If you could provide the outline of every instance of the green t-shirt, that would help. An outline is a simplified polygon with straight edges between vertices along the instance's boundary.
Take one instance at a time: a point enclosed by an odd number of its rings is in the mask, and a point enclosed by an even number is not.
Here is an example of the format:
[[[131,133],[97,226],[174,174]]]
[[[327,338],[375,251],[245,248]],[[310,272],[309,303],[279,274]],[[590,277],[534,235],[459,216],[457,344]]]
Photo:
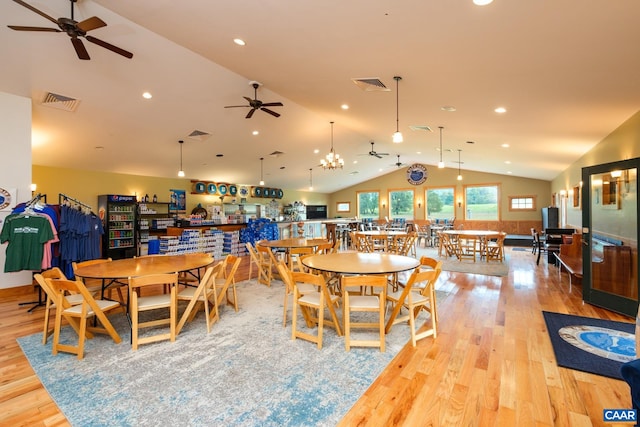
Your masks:
[[[39,215],[31,214],[12,214],[7,217],[0,233],[0,243],[9,242],[6,252],[6,256],[4,272],[14,272],[24,270],[30,270],[39,271],[42,267],[42,261],[44,253],[44,244],[54,238],[51,224],[47,218]]]

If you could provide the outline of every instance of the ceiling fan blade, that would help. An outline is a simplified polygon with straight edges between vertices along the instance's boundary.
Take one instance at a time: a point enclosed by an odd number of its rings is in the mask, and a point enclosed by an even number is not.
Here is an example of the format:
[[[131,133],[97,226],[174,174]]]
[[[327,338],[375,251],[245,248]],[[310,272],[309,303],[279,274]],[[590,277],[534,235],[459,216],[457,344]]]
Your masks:
[[[76,25],[81,31],[87,32],[98,28],[105,27],[107,24],[98,17],[95,16],[77,23]]]
[[[38,14],[48,20],[56,24],[58,24],[58,20],[54,18],[41,11],[30,5],[21,0],[13,0],[13,1],[34,12]]]
[[[250,106],[248,105],[234,105],[230,106],[226,106],[223,108],[250,108]]]
[[[377,153],[375,153],[373,154],[372,155],[380,159],[383,157]]]
[[[265,107],[282,106],[284,105],[280,102],[273,102],[271,103],[263,103],[262,106]]]
[[[248,101],[246,102],[252,103],[254,100],[248,97],[244,96],[242,97],[246,100]]]
[[[88,60],[91,58],[90,57],[84,45],[81,40],[76,37],[72,37],[71,40],[72,43],[79,59],[84,60]]]
[[[254,113],[257,110],[255,109],[251,109],[248,113],[245,118],[247,119],[251,118]]]
[[[18,26],[8,25],[8,27],[14,30],[21,31],[31,31],[50,32],[63,32],[59,29],[42,27]]]
[[[132,53],[118,47],[89,35],[84,37],[89,41],[113,52],[121,55],[129,59],[133,57]]]
[[[381,153],[377,152],[378,155],[385,156],[390,154],[388,153]]]
[[[261,110],[269,114],[270,114],[275,117],[279,117],[280,115],[280,114],[269,109],[265,108],[261,108]]]

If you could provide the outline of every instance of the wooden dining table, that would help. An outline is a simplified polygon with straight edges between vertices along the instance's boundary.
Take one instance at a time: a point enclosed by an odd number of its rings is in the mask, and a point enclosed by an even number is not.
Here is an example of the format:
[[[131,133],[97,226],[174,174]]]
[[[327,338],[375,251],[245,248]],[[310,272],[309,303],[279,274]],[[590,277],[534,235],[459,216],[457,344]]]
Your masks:
[[[328,254],[320,254],[306,257],[302,260],[302,264],[311,269],[338,274],[391,274],[414,269],[420,265],[419,260],[412,257],[394,254],[382,253],[343,252]]]
[[[329,243],[329,239],[313,238],[285,238],[287,239],[271,240],[264,240],[256,242],[257,245],[274,249],[284,249],[285,255],[285,263],[291,267],[290,251],[294,248],[315,248],[320,245]]]
[[[190,254],[170,255],[155,255],[132,258],[121,259],[80,267],[75,272],[75,276],[85,279],[98,279],[102,280],[102,298],[104,298],[104,292],[113,282],[122,282],[126,280],[130,277],[134,277],[152,274],[173,273],[189,272],[193,270],[198,270],[211,264],[214,260],[211,255],[204,253],[188,253]]]

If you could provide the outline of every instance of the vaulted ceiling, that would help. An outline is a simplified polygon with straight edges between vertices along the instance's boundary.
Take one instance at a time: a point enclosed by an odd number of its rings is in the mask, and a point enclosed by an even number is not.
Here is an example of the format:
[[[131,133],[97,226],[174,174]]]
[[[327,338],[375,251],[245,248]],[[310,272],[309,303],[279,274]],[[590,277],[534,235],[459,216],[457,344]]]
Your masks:
[[[89,31],[90,35],[134,53],[131,60],[84,40],[90,60],[79,60],[66,33],[13,31],[7,25],[55,27],[54,23],[15,2],[6,0],[0,3],[0,57],[0,90],[33,99],[33,164],[175,178],[180,165],[179,140],[183,140],[183,166],[187,178],[244,184],[258,184],[262,156],[265,185],[288,189],[307,189],[311,168],[315,191],[331,192],[395,170],[398,157],[403,164],[421,163],[432,169],[440,157],[440,125],[445,166],[458,169],[458,149],[464,169],[551,180],[640,108],[640,58],[636,44],[640,38],[640,2],[633,0],[496,1],[480,8],[470,0],[406,2],[352,0],[315,2],[292,0],[239,1],[80,0],[74,5],[76,22],[98,15],[108,26]],[[262,83],[256,95],[264,102],[282,102],[284,106],[270,108],[282,115],[277,118],[260,110],[247,120],[248,108],[223,108],[248,103],[243,97],[253,98],[252,80]],[[71,16],[69,0],[24,0],[54,18]],[[331,145],[331,120],[335,151],[345,159],[344,169],[331,171],[317,167]],[[377,78],[386,88],[356,85],[352,79]],[[390,142],[397,125],[405,140],[400,145]],[[367,155],[374,140],[376,151],[390,153],[382,159]],[[42,103],[47,93],[59,95],[53,103]],[[244,39],[246,46],[235,45],[233,38]],[[154,96],[149,100],[141,96],[146,90]],[[495,113],[496,107],[505,107],[506,113]]]

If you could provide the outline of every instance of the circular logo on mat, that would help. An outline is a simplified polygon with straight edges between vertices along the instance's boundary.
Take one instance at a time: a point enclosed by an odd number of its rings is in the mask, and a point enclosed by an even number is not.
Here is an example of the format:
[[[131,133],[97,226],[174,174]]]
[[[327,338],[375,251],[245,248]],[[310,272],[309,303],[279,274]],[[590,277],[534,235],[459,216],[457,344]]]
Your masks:
[[[580,349],[601,357],[620,362],[627,362],[635,359],[635,339],[634,335],[625,332],[599,327],[580,325],[574,325],[561,328],[558,332],[561,338],[570,344]]]

